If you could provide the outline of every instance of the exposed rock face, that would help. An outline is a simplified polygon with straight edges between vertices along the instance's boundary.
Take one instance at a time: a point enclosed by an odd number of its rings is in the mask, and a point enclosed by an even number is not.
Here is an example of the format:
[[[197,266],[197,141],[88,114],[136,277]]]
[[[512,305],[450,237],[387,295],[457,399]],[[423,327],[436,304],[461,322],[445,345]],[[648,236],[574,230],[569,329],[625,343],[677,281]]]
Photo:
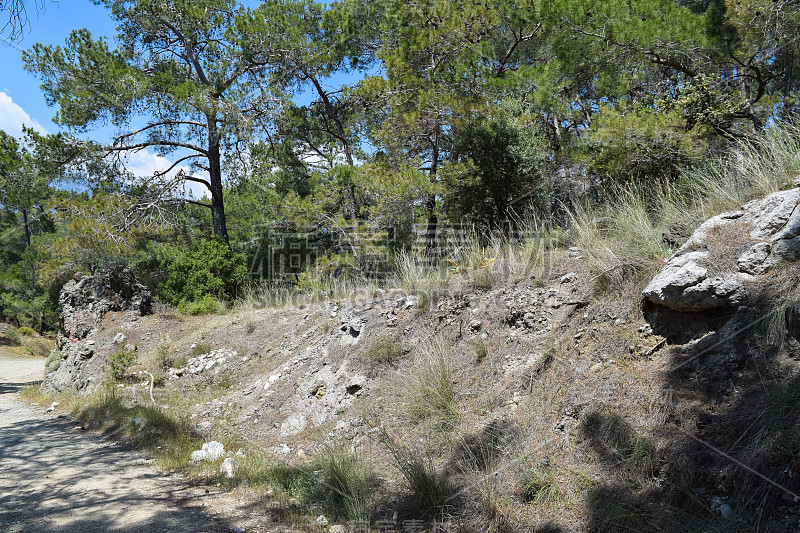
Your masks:
[[[59,327],[54,351],[60,353],[61,363],[58,369],[46,376],[41,387],[42,392],[56,392],[71,388],[84,391],[96,382],[98,377],[96,373],[86,372],[86,367],[95,354],[95,341],[91,339],[97,331],[106,313],[110,311],[125,311],[124,328],[131,329],[138,327],[138,318],[151,312],[151,296],[148,288],[138,282],[130,269],[121,267],[108,270],[89,277],[78,276],[64,285],[60,294],[58,311]]]
[[[750,288],[758,277],[768,272],[780,262],[797,260],[800,249],[800,188],[773,193],[762,199],[748,203],[739,211],[724,213],[708,220],[702,224],[644,289],[643,294],[648,301],[679,311],[686,312],[739,307],[747,300]]]

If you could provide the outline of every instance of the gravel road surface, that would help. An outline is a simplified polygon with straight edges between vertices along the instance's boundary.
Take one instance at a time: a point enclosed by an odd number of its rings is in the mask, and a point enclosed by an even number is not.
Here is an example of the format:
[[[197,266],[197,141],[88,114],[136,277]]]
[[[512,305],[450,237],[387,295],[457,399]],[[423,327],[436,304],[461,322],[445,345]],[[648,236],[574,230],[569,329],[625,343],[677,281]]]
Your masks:
[[[0,533],[116,533],[225,532],[234,531],[231,526],[211,516],[204,500],[209,497],[204,489],[190,486],[180,475],[167,474],[153,466],[145,455],[127,450],[101,436],[83,430],[70,416],[56,412],[46,413],[44,408],[15,400],[16,392],[25,385],[41,379],[44,363],[41,359],[15,358],[4,352],[0,345]]]

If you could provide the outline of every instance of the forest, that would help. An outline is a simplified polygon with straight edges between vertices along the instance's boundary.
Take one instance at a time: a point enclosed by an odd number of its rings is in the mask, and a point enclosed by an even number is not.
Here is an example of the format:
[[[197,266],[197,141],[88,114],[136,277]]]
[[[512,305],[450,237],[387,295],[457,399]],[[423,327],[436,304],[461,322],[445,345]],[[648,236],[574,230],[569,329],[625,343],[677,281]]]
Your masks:
[[[97,0],[114,20],[118,31],[114,42],[93,37],[89,29],[75,29],[62,46],[30,45],[23,54],[26,70],[36,74],[62,133],[44,135],[28,129],[22,139],[0,132],[0,312],[6,321],[44,332],[55,328],[59,289],[77,272],[91,274],[109,266],[128,265],[161,301],[191,314],[212,311],[254,289],[331,294],[337,286],[391,283],[399,268],[460,268],[452,253],[460,238],[515,241],[547,227],[565,228],[574,223],[576,209],[618,205],[633,193],[655,214],[665,187],[675,195],[697,194],[693,171],[752,148],[766,132],[795,124],[800,84],[800,3],[795,0],[647,0],[610,2],[582,0],[352,0],[317,4],[307,0],[268,0],[248,7],[231,0]],[[133,176],[125,166],[125,156],[145,148],[166,156],[171,165],[150,176]],[[91,139],[94,128],[112,128],[113,139]],[[201,186],[204,197],[188,194],[188,185]]]

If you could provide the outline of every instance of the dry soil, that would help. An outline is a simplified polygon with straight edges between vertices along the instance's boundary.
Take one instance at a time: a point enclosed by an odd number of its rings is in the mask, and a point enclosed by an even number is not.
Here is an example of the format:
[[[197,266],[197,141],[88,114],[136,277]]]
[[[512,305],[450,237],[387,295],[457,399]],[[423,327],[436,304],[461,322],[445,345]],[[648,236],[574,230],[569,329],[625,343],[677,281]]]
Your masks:
[[[187,480],[176,474],[167,474],[152,466],[146,456],[123,448],[116,443],[81,429],[75,420],[57,410],[47,413],[44,408],[16,400],[16,393],[25,385],[40,380],[45,360],[15,357],[0,346],[0,531],[8,533],[32,532],[107,533],[218,532],[233,531],[235,527],[212,516],[205,500],[211,497],[204,488],[190,486]]]

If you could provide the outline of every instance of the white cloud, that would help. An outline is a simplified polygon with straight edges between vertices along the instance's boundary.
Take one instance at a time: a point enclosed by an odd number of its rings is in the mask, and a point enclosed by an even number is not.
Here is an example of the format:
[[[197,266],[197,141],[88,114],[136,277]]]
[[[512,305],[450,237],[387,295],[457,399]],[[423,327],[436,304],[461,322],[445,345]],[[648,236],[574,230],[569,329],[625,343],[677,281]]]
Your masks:
[[[0,91],[0,129],[18,139],[22,137],[22,128],[23,124],[43,134],[48,134],[47,130],[39,122],[34,119],[5,92]],[[160,155],[151,153],[146,150],[129,153],[125,158],[125,167],[136,176],[143,178],[152,177],[154,173],[164,171],[172,165],[171,161]],[[186,182],[180,195],[188,198],[201,199],[209,193],[204,185],[193,182]],[[188,166],[178,165],[168,175],[169,179],[173,177],[181,170],[187,173],[192,173]],[[200,175],[204,178],[208,177]]]
[[[162,172],[171,166],[173,163],[163,156],[151,153],[146,150],[142,150],[129,153],[124,159],[126,168],[135,176],[142,178],[152,177],[157,172]],[[199,183],[186,181],[183,186],[183,190],[181,196],[189,198],[200,199],[209,194],[207,188],[203,185]],[[174,168],[167,176],[167,178],[172,178],[181,170],[188,174],[193,174],[188,166],[180,165]],[[201,175],[200,177],[207,179],[207,177]]]
[[[24,109],[14,102],[10,96],[4,92],[0,92],[0,129],[17,138],[21,138],[22,134],[22,126],[23,124],[34,129],[39,133],[46,134],[47,130],[36,120],[31,117]]]

